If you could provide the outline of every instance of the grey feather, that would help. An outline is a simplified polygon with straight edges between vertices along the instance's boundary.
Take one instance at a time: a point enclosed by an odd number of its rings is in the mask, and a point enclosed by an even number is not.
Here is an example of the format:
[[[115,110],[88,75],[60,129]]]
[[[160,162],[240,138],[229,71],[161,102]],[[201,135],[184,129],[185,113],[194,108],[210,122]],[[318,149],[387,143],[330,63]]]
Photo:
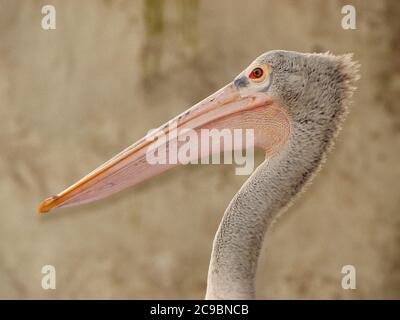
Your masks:
[[[253,173],[234,197],[225,212],[214,241],[208,277],[206,299],[251,299],[255,297],[255,279],[257,264],[265,233],[268,227],[279,213],[285,210],[310,181],[323,162],[327,153],[330,149],[346,115],[355,87],[355,83],[359,78],[359,64],[353,61],[351,54],[336,56],[329,53],[321,54],[307,54],[285,51],[270,51],[254,60],[259,63],[268,63],[273,69],[273,82],[267,90],[286,110],[291,120],[291,131],[289,139],[284,147],[270,159],[266,159]]]

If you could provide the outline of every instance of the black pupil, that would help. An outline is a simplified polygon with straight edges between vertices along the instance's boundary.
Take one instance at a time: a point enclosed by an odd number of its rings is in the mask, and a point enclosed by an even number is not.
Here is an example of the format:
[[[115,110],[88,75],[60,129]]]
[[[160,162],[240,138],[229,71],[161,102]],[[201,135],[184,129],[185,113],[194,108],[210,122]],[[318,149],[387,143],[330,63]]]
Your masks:
[[[253,71],[254,76],[258,78],[262,76],[263,72],[261,68],[255,68]]]

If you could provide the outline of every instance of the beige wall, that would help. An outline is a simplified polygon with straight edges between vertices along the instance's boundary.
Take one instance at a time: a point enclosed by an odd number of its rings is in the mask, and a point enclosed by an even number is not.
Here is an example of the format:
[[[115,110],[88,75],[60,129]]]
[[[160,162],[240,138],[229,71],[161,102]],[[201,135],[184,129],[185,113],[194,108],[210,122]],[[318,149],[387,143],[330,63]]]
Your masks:
[[[30,1],[0,0],[0,298],[202,298],[205,291],[207,269],[213,236],[226,205],[246,178],[234,175],[233,166],[192,166],[182,167],[98,203],[60,211],[45,217],[36,216],[36,207],[42,199],[61,190],[146,133],[229,81],[260,53],[273,49],[305,51],[353,52],[362,65],[362,76],[352,109],[334,151],[310,188],[269,232],[259,268],[257,286],[259,298],[400,298],[400,165],[400,119],[399,4],[395,1],[352,1],[357,9],[357,31],[346,31],[340,27],[342,1],[164,1]],[[352,263],[357,269],[357,290],[347,292],[341,288],[341,266]],[[57,8],[57,29],[52,31],[41,30],[41,6],[52,3]],[[53,264],[57,271],[57,291],[44,291],[41,287],[41,266]]]

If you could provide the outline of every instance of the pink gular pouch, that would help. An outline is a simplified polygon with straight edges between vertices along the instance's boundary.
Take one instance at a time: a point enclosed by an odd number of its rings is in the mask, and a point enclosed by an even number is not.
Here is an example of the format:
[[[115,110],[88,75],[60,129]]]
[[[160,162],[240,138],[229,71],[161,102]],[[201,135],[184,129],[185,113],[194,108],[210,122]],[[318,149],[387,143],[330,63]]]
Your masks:
[[[254,146],[263,148],[268,155],[274,152],[287,138],[289,131],[289,121],[286,113],[267,93],[259,92],[243,96],[235,83],[231,83],[168,122],[159,128],[130,146],[74,184],[58,194],[43,201],[39,207],[39,213],[46,213],[55,208],[68,207],[91,202],[108,196],[126,188],[137,184],[151,177],[166,171],[179,163],[168,162],[164,164],[152,164],[147,161],[146,152],[156,144],[160,145],[159,137],[163,135],[181,141],[179,134],[185,134],[185,128],[199,132],[203,129],[218,129],[222,130],[247,129],[254,130]],[[221,144],[219,151],[212,148],[200,149],[198,154],[199,158],[215,153],[232,149],[232,145]],[[173,143],[166,138],[167,149]],[[170,132],[172,126],[176,128],[176,133]],[[201,141],[197,141],[198,145],[203,145]]]

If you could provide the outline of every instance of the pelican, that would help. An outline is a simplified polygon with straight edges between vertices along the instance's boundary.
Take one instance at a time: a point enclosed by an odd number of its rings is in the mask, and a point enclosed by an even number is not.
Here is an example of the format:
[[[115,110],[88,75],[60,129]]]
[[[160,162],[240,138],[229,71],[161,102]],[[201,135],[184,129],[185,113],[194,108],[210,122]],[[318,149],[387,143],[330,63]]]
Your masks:
[[[229,84],[168,122],[175,124],[177,128],[189,128],[197,130],[208,128],[222,129],[249,128],[254,129],[254,146],[265,150],[265,159],[253,172],[228,205],[214,239],[207,280],[206,299],[255,299],[255,280],[257,264],[266,231],[278,213],[284,211],[318,170],[331,147],[344,119],[359,76],[359,64],[353,61],[352,54],[338,55],[327,53],[303,53],[279,50],[264,53],[257,58]],[[69,207],[98,200],[161,173],[174,166],[168,163],[151,165],[146,161],[146,151],[158,141],[145,136],[74,184],[60,193],[43,201],[38,208],[39,213],[45,213],[55,208]],[[163,125],[152,133],[154,137],[169,130],[169,125]]]

